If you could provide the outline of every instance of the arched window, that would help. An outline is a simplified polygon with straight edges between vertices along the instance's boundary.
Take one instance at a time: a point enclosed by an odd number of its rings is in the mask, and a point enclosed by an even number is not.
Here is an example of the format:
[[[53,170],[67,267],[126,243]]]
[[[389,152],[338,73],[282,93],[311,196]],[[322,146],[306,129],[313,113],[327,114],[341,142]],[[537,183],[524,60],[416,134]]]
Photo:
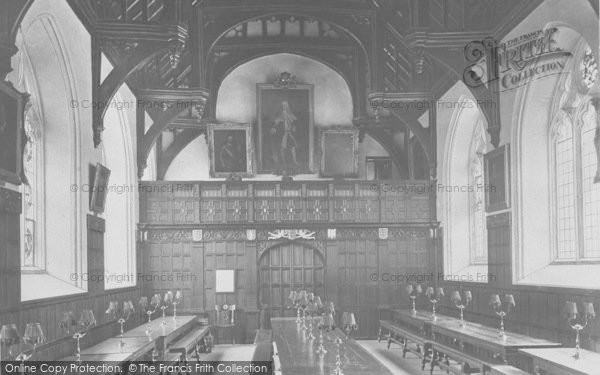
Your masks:
[[[122,86],[115,96],[105,115],[105,127],[102,144],[103,162],[111,171],[104,215],[105,219],[104,261],[105,271],[105,289],[112,289],[136,285],[135,232],[135,201],[137,201],[137,187],[136,174],[133,166],[135,165],[132,148],[132,141],[126,103],[133,101],[135,97],[126,86]]]
[[[42,189],[43,179],[41,172],[43,164],[42,129],[38,107],[30,101],[25,113],[24,132],[25,138],[23,154],[23,170],[24,180],[22,186],[22,205],[21,226],[22,230],[21,241],[21,265],[23,270],[41,270],[45,269],[43,246],[41,241],[43,237],[42,215],[43,211],[43,198],[40,193]]]
[[[595,110],[589,100],[575,108],[570,108],[570,112],[575,114],[575,122],[566,111],[561,110],[557,116],[553,142],[555,157],[553,168],[555,191],[554,198],[556,206],[555,222],[556,230],[556,238],[555,261],[573,261],[596,260],[600,257],[600,184],[593,181],[597,170],[597,157],[594,141],[596,129],[596,115]]]
[[[443,168],[440,178],[441,186],[438,190],[441,203],[444,241],[444,274],[461,281],[488,282],[487,278],[482,276],[488,274],[487,218],[485,210],[485,182],[483,158],[488,145],[485,119],[474,101],[463,94],[456,103],[445,139],[442,162]]]
[[[487,251],[487,237],[485,207],[484,171],[483,156],[486,150],[486,134],[483,125],[483,121],[479,119],[472,138],[470,152],[470,167],[469,199],[470,213],[469,217],[471,230],[470,249],[470,264],[486,264],[488,256]]]

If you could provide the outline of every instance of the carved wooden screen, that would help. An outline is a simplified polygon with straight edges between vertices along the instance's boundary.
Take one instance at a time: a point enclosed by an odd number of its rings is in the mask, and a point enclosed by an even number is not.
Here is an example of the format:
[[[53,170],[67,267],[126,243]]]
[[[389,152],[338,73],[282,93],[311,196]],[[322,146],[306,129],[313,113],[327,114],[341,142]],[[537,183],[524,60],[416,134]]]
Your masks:
[[[316,250],[298,243],[291,242],[270,249],[259,259],[259,285],[260,301],[262,306],[268,305],[272,317],[295,315],[295,310],[288,309],[289,302],[287,298],[291,290],[306,290],[322,297],[324,296],[324,262],[320,253]]]

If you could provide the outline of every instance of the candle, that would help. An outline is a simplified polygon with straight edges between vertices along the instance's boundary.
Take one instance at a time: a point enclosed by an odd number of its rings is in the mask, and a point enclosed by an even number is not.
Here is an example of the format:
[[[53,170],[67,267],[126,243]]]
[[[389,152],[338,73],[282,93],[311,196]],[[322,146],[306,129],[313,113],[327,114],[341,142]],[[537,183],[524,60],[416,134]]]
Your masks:
[[[406,290],[409,295],[412,295],[413,291],[413,285],[410,284],[406,286]]]
[[[583,304],[584,312],[585,314],[588,319],[591,319],[595,318],[595,312],[594,307],[592,302],[586,302]]]
[[[501,301],[499,295],[497,294],[492,294],[490,300],[490,305],[496,307],[501,305]]]
[[[445,295],[444,293],[444,289],[442,287],[438,287],[436,290],[436,294],[438,298],[439,299]]]
[[[356,323],[356,321],[355,317],[353,313],[349,313],[349,319],[350,325],[354,326],[358,325]]]
[[[516,306],[514,296],[511,294],[506,294],[505,297],[505,301],[509,307],[510,309],[510,306],[514,307]]]
[[[138,304],[142,309],[145,309],[148,305],[148,297],[142,296],[144,297],[140,297]]]
[[[455,304],[459,304],[461,302],[461,298],[460,293],[459,291],[453,291],[451,295],[451,299]]]
[[[433,297],[434,291],[433,287],[428,287],[425,292],[426,296],[427,296],[431,298],[432,295]]]
[[[466,303],[467,301],[467,304],[471,302],[472,300],[472,295],[471,291],[468,290],[464,292]]]
[[[422,288],[420,284],[417,284],[416,287],[416,292],[417,294],[421,294],[422,292]]]

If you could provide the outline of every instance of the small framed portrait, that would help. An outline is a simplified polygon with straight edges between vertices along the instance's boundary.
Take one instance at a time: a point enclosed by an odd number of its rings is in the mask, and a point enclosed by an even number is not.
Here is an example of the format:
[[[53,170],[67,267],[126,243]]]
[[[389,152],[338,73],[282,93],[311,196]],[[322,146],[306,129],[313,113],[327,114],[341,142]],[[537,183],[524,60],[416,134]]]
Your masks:
[[[260,172],[278,174],[285,172],[291,174],[310,173],[314,170],[313,165],[314,146],[313,135],[314,118],[313,107],[313,85],[296,83],[294,76],[284,71],[275,83],[257,83],[257,105],[258,153],[257,157]]]
[[[103,213],[105,209],[105,205],[108,191],[108,183],[110,175],[110,169],[99,163],[98,162],[94,168],[94,178],[93,182],[91,186],[90,211],[97,213]]]
[[[208,129],[208,138],[210,162],[210,173],[212,177],[229,177],[233,176],[246,177],[251,177],[253,173],[252,162],[252,143],[251,124],[227,123],[221,124],[209,124]]]
[[[0,181],[4,181],[15,184],[20,184],[22,181],[22,159],[24,119],[25,104],[27,103],[28,95],[18,92],[13,86],[6,82],[0,82]]]
[[[485,193],[486,212],[493,212],[509,208],[510,206],[510,145],[506,144],[491,151],[484,155],[485,175]]]
[[[235,293],[235,270],[215,270],[215,275],[216,279],[215,286],[215,293]]]
[[[353,128],[332,128],[320,131],[320,151],[321,156],[320,167],[320,173],[322,177],[346,177],[350,178],[357,177],[359,172],[358,163],[358,130]]]

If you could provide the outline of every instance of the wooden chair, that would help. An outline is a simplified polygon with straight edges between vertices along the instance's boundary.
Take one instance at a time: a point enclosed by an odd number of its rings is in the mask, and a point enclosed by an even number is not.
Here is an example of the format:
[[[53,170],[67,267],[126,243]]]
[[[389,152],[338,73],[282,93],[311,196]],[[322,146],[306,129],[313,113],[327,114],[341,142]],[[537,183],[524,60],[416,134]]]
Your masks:
[[[216,318],[214,326],[215,330],[215,336],[217,339],[217,343],[220,339],[220,331],[223,330],[230,331],[231,333],[232,343],[235,344],[235,315],[236,305],[230,305],[224,304],[222,305],[215,305],[216,314]]]

